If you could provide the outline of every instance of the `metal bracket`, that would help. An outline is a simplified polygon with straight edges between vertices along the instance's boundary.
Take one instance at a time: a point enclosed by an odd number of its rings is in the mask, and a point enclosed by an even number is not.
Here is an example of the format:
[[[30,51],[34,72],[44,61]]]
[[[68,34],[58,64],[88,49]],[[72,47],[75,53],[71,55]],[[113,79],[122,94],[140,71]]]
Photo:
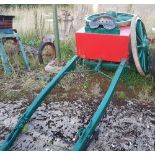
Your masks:
[[[12,70],[11,66],[9,64],[6,52],[4,47],[3,44],[2,39],[0,42],[0,54],[2,62],[2,64],[4,68],[5,73],[8,77],[11,73],[11,69]]]

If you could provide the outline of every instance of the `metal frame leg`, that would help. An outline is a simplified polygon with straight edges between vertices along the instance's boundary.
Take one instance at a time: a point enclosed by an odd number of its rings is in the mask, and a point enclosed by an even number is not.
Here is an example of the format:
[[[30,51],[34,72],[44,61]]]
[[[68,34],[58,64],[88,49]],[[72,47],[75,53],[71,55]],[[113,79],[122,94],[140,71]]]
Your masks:
[[[7,58],[7,55],[2,41],[0,41],[0,54],[2,62],[2,64],[4,68],[5,74],[8,76],[11,74],[12,70]]]
[[[30,64],[28,60],[25,52],[22,44],[19,36],[16,37],[16,38],[18,42],[20,51],[26,67],[29,71],[30,69]]]

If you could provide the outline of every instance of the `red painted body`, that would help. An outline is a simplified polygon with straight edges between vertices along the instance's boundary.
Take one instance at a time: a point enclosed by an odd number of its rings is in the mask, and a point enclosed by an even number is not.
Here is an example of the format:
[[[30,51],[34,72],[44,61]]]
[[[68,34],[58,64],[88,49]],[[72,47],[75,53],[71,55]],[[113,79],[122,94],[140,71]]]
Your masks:
[[[76,52],[79,57],[91,60],[97,60],[101,59],[104,61],[117,62],[121,62],[122,58],[125,58],[128,62],[130,51],[130,26],[126,27],[121,27],[120,30],[120,34],[105,34],[89,33],[85,32],[84,28],[83,28],[76,32]]]

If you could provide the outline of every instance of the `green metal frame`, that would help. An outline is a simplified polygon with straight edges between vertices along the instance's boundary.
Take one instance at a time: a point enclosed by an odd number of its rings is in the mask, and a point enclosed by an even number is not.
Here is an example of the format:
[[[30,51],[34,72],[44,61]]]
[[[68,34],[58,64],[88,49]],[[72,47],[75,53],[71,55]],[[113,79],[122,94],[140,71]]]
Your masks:
[[[2,41],[0,41],[0,55],[2,62],[2,64],[4,68],[5,73],[8,77],[11,73],[12,69],[8,61],[6,51],[5,53],[5,49],[3,45]]]
[[[30,65],[25,53],[23,46],[21,42],[20,37],[17,33],[10,34],[6,34],[0,33],[0,54],[2,62],[2,64],[4,68],[5,73],[8,77],[12,72],[12,69],[8,61],[7,55],[4,47],[3,40],[4,39],[11,39],[9,38],[13,39],[12,38],[16,39],[19,45],[19,49],[25,64],[27,70],[30,70]]]
[[[111,70],[116,69],[119,67],[120,63],[105,62],[104,62],[102,62],[101,67],[102,68],[109,69],[113,69]],[[82,65],[93,66],[91,67],[96,67],[98,62],[91,60],[83,59],[81,63]],[[130,67],[130,66],[126,64],[125,67],[127,69],[131,68]]]
[[[97,110],[94,114],[87,127],[83,129],[80,130],[79,139],[73,147],[72,151],[80,151],[85,150],[89,141],[101,119],[104,114],[105,111],[111,99],[115,89],[117,85],[122,74],[126,64],[126,59],[123,59],[120,64],[115,74],[107,91],[102,101]]]
[[[19,119],[16,126],[15,127],[7,138],[0,146],[0,151],[4,151],[9,149],[20,133],[22,129],[27,122],[31,117],[36,110],[41,104],[42,102],[45,98],[50,92],[66,74],[71,73],[76,67],[76,65],[79,59],[77,56],[74,56],[59,72],[48,84],[39,94],[34,100],[32,103],[23,114]],[[88,127],[81,132],[80,138],[75,145],[74,144],[73,150],[83,150],[86,148],[88,141],[91,137],[104,113],[105,110],[111,98],[121,76],[126,65],[126,61],[124,58],[118,67],[116,72],[112,80],[108,90],[105,95],[105,96],[102,101],[90,122],[88,125]],[[94,71],[99,72],[102,66],[102,62],[100,59],[95,67]]]
[[[74,71],[66,72],[69,73],[87,73],[85,72],[94,73],[98,73],[107,78],[111,80],[112,78],[108,75],[102,72],[101,69],[103,66],[103,62],[100,58],[98,61],[99,62],[92,61],[92,63],[90,64],[85,64],[85,61],[87,60],[83,59],[79,59],[79,60],[76,64],[78,64],[78,63],[83,66],[95,67],[92,69],[78,69],[77,66],[78,65],[76,65],[76,69]],[[91,65],[92,64],[94,65]]]

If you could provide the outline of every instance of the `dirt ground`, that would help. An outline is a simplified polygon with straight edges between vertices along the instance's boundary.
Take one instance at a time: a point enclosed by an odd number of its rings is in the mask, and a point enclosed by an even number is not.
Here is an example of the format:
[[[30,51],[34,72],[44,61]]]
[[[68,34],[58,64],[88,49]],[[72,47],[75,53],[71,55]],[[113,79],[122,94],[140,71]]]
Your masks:
[[[31,118],[24,128],[22,132],[13,145],[9,150],[71,150],[72,146],[74,145],[77,131],[87,125],[101,101],[110,81],[97,74],[68,74],[47,97]],[[96,130],[98,134],[96,138],[92,139],[89,144],[88,150],[155,150],[155,100],[145,101],[139,101],[137,97],[137,92],[131,91],[124,83],[120,83],[109,106],[108,107],[104,116]],[[47,73],[42,70],[37,70],[37,69],[30,72],[23,71],[21,74],[17,74],[10,78],[1,77],[0,84],[1,85],[0,90],[0,143],[4,142],[3,141],[15,125],[19,117],[31,103],[35,97],[40,91],[49,81],[52,77]]]

